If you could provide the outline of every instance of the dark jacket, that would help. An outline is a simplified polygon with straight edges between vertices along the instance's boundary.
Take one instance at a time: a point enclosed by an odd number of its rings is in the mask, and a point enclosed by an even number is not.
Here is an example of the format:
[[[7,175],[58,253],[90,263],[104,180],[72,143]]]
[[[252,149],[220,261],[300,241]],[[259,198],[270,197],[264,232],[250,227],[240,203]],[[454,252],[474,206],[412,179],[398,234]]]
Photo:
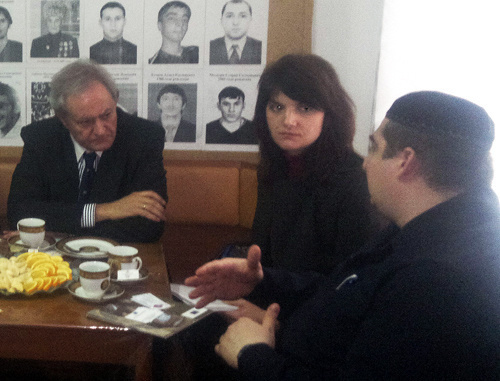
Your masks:
[[[278,334],[276,351],[263,344],[246,347],[239,359],[239,369],[248,379],[269,380],[366,380],[370,379],[393,380],[498,380],[500,373],[500,214],[497,197],[488,189],[469,194],[460,195],[429,210],[411,221],[401,229],[391,226],[376,239],[346,261],[329,277],[291,274],[283,271],[266,269],[264,280],[254,293],[280,303],[282,324]]]
[[[376,231],[365,174],[362,168],[362,159],[353,152],[348,158],[329,173],[323,181],[316,181],[308,177],[298,179],[285,177],[275,180],[271,186],[265,185],[259,181],[257,206],[252,228],[252,242],[262,247],[262,265],[294,271],[313,271],[329,274],[337,264],[362,246]]]
[[[68,131],[57,118],[53,117],[30,125],[22,129],[21,135],[24,141],[24,147],[21,159],[14,172],[8,201],[8,217],[11,228],[15,229],[17,221],[26,217],[37,217],[46,220],[46,230],[81,235],[97,235],[117,240],[121,242],[145,242],[158,240],[163,232],[164,222],[155,222],[142,217],[136,217],[98,222],[94,228],[81,228],[80,220],[84,206],[77,202],[78,197],[79,179],[74,146]],[[165,170],[163,164],[164,130],[154,123],[125,113],[117,108],[118,117],[116,138],[112,146],[101,155],[89,201],[91,203],[102,203],[115,201],[136,191],[153,190],[167,200]]]
[[[0,53],[0,62],[22,62],[22,43],[17,41],[9,40],[8,40],[6,45],[2,51]]]
[[[90,58],[101,64],[137,64],[137,46],[122,38],[120,40],[112,42],[104,39],[90,47]]]
[[[175,134],[173,142],[196,142],[196,125],[182,118]],[[162,127],[161,119],[157,122]],[[166,140],[166,134],[165,136],[165,142]]]
[[[196,125],[186,120],[182,119],[181,118],[181,122],[177,130],[174,138],[174,142],[195,142],[196,138]]]
[[[239,64],[261,64],[262,42],[247,36],[247,40],[243,49],[240,60]],[[226,47],[224,37],[222,37],[214,40],[210,41],[210,56],[209,63],[212,65],[222,64],[225,65],[229,64],[229,61]]]
[[[223,127],[219,119],[218,119],[211,122],[206,125],[206,144],[258,144],[258,141],[253,123],[245,118],[244,122],[239,129],[231,133]]]
[[[50,58],[54,57],[73,58],[79,58],[79,49],[77,39],[69,35],[60,32],[54,35],[50,34],[47,34],[37,38],[32,41],[30,56],[34,58]]]

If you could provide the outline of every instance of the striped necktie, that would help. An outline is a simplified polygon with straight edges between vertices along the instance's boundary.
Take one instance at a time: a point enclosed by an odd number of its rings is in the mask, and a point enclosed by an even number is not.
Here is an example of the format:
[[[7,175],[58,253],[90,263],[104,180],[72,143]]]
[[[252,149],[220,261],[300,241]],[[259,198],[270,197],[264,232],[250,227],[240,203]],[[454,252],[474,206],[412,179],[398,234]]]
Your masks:
[[[95,174],[94,164],[96,157],[96,153],[92,152],[88,153],[86,151],[83,155],[85,162],[85,166],[80,183],[79,195],[78,200],[81,202],[85,203],[88,201],[89,197],[92,187]]]

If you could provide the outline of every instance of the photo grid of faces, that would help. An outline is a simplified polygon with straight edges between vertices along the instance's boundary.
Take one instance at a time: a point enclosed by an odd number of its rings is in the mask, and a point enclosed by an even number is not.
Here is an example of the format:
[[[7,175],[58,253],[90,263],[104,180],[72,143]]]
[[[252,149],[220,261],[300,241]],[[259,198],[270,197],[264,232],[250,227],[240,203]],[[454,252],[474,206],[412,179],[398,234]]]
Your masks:
[[[190,0],[176,1],[154,0],[89,1],[77,0],[0,0],[0,146],[23,146],[20,131],[23,126],[55,115],[48,102],[51,78],[60,68],[79,58],[89,58],[105,66],[114,78],[120,93],[118,106],[127,112],[155,122],[165,128],[165,149],[239,151],[258,151],[258,146],[252,123],[259,79],[266,62],[269,0]]]

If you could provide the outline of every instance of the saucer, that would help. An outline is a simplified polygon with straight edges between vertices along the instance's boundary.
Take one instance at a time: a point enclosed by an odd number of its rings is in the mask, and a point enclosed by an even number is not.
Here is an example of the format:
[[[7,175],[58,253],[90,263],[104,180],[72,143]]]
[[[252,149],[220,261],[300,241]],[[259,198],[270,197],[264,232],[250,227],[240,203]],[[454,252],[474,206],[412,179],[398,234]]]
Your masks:
[[[80,282],[77,281],[72,283],[67,287],[70,293],[75,297],[82,300],[90,302],[100,303],[105,302],[116,299],[122,296],[124,292],[124,288],[119,285],[115,284],[110,284],[109,288],[107,289],[105,293],[101,298],[89,297],[85,292],[81,286]]]
[[[92,237],[69,237],[61,240],[56,243],[56,249],[64,255],[75,258],[86,259],[96,259],[107,258],[107,253],[110,248],[118,245],[117,242],[109,239],[98,237]]]
[[[116,283],[125,284],[131,284],[141,282],[147,279],[149,275],[149,273],[147,269],[141,268],[139,271],[139,278],[135,279],[130,279],[120,280],[116,279],[116,277],[111,276],[111,281]]]
[[[30,246],[23,243],[21,239],[19,234],[15,234],[8,239],[8,243],[12,252],[15,252],[30,249]],[[56,244],[56,238],[51,234],[46,232],[44,240],[41,246],[37,248],[40,251],[44,251],[49,249]]]

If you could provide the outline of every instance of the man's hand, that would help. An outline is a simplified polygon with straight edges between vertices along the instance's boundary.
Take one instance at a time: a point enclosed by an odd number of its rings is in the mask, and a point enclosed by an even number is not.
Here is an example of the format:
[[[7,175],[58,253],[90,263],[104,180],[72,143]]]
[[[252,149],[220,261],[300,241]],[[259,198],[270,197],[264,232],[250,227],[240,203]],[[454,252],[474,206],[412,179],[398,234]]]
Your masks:
[[[225,317],[229,324],[230,324],[243,317],[249,318],[257,323],[262,324],[266,311],[254,304],[244,299],[240,299],[233,301],[224,301],[225,303],[239,307],[234,311],[221,312],[221,315]],[[275,330],[279,330],[279,322],[277,319]]]
[[[242,318],[230,325],[225,333],[221,337],[218,344],[215,347],[215,352],[226,361],[228,365],[236,369],[238,368],[238,354],[244,346],[251,344],[264,343],[275,349],[275,329],[280,308],[278,304],[274,303],[269,306],[265,313],[262,324],[257,323],[249,318]]]
[[[190,293],[189,297],[194,299],[201,297],[195,308],[200,308],[217,299],[234,300],[248,295],[263,278],[263,271],[260,263],[261,253],[260,249],[257,245],[253,245],[248,249],[247,259],[237,258],[226,258],[209,262],[197,269],[195,275],[186,279],[185,284],[196,288]]]
[[[116,201],[108,203],[98,204],[96,206],[95,218],[96,222],[107,220],[113,220],[136,216],[141,216],[157,222],[165,220],[165,213],[166,201],[160,196],[155,191],[145,191],[135,192]]]

